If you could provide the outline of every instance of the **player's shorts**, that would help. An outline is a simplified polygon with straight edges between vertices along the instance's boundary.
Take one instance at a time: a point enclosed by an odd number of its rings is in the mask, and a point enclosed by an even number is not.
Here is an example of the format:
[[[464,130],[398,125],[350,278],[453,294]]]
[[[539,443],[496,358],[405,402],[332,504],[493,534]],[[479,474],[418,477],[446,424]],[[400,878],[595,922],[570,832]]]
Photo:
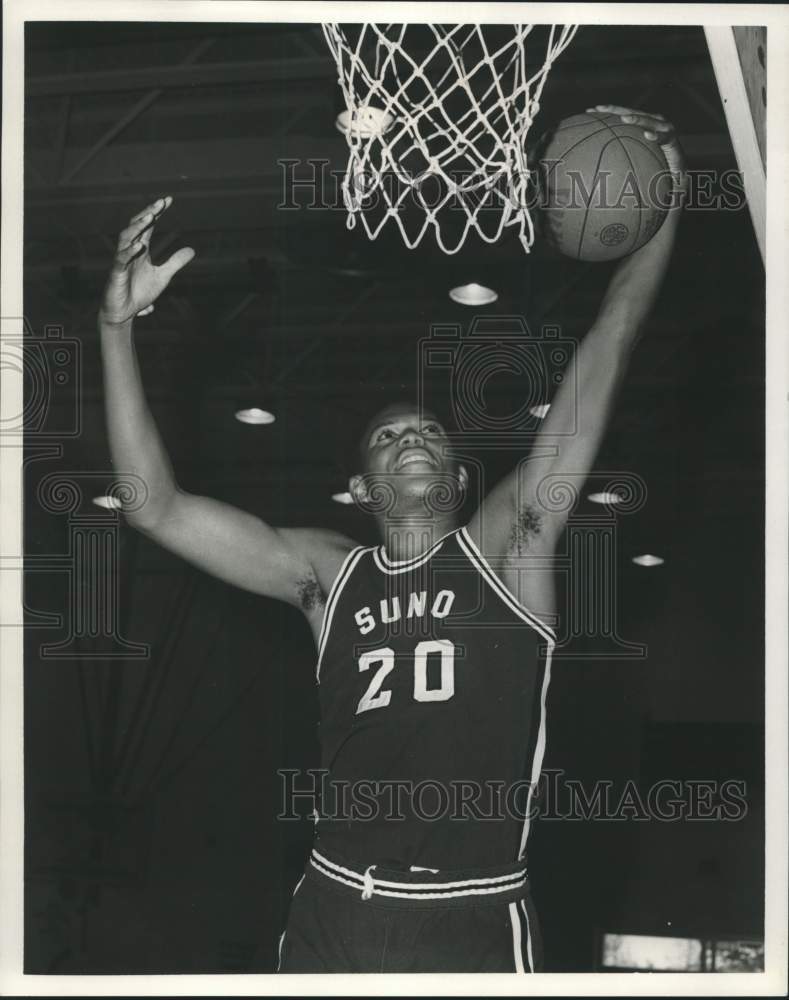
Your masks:
[[[304,875],[294,892],[286,930],[280,941],[278,971],[284,973],[536,972],[541,969],[542,951],[536,916],[529,893],[525,863],[521,861],[508,866],[464,871],[402,870],[354,866],[313,849]]]

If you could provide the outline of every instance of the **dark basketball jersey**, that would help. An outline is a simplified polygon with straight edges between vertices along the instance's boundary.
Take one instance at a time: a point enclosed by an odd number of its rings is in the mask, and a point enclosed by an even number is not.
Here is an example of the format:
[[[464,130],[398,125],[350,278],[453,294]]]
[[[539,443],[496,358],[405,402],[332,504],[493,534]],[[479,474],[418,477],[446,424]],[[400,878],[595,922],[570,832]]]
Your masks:
[[[524,856],[534,786],[539,776],[545,743],[545,704],[554,638],[552,630],[516,601],[478,550],[464,527],[447,535],[421,556],[402,562],[390,562],[383,547],[354,549],[344,562],[327,601],[318,652],[322,764],[328,775],[316,829],[316,845],[353,862],[400,868],[462,869],[506,864]]]

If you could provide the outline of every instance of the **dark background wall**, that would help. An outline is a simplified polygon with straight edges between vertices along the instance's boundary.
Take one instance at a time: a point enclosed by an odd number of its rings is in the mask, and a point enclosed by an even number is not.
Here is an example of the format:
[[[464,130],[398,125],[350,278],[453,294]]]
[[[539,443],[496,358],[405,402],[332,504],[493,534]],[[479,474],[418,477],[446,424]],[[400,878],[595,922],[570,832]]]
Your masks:
[[[329,497],[341,488],[351,428],[383,398],[416,386],[421,340],[437,322],[469,324],[471,316],[447,299],[446,289],[470,278],[495,285],[501,298],[486,314],[521,314],[534,329],[553,321],[570,337],[583,335],[603,292],[610,269],[561,259],[539,244],[528,259],[512,239],[447,259],[428,247],[410,254],[385,237],[374,244],[346,231],[341,210],[281,211],[282,158],[326,158],[333,169],[344,162],[333,67],[314,26],[118,25],[27,25],[25,261],[29,346],[53,358],[44,328],[56,324],[74,352],[67,383],[53,382],[44,424],[31,425],[26,455],[27,635],[25,676],[26,884],[25,967],[28,972],[190,972],[271,970],[289,898],[307,853],[312,824],[280,822],[280,770],[318,764],[312,641],[297,612],[213,581],[160,551],[90,501],[112,480],[102,416],[95,311],[115,235],[130,215],[160,193],[177,199],[155,242],[161,255],[188,242],[199,254],[138,331],[140,360],[151,403],[183,486],[240,504],[276,524],[322,524],[370,541],[370,525]],[[622,639],[647,645],[646,658],[586,657],[579,642],[556,661],[550,693],[547,769],[584,782],[610,781],[616,797],[631,779],[643,791],[659,779],[746,781],[747,815],[735,822],[542,819],[534,825],[529,858],[550,970],[581,971],[594,967],[598,935],[607,931],[760,938],[762,931],[764,277],[746,209],[688,212],[661,299],[638,351],[597,467],[640,475],[649,493],[640,511],[617,518],[617,630]],[[666,112],[681,131],[691,168],[719,175],[735,162],[700,28],[585,28],[551,72],[542,115],[557,118],[598,101],[620,101]],[[117,614],[92,630],[68,619],[69,611],[117,575],[97,561],[92,580],[75,570],[77,546],[102,536],[118,566]],[[262,405],[278,416],[271,427],[245,427],[232,418],[239,405]],[[491,386],[491,406],[515,406],[525,388],[504,377]],[[506,471],[506,454],[484,452],[487,484]],[[665,555],[665,566],[646,571],[629,560],[643,550]],[[429,390],[445,406],[451,401],[446,381],[428,371]],[[575,518],[597,513],[583,500]],[[75,491],[57,501],[58,481]]]

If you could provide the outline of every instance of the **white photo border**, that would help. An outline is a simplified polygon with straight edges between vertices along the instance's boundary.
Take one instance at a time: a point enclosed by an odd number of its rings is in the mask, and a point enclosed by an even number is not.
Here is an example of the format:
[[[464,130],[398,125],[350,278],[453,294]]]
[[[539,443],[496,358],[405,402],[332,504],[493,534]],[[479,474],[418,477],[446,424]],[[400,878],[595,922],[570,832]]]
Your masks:
[[[769,50],[767,128],[769,210],[767,228],[766,465],[766,845],[765,972],[757,973],[542,974],[535,978],[510,975],[225,975],[25,975],[22,971],[23,918],[22,629],[11,625],[0,629],[0,995],[368,995],[682,995],[784,995],[787,971],[787,815],[787,733],[787,556],[788,546],[787,469],[789,458],[787,317],[789,313],[789,217],[785,178],[789,177],[789,8],[779,4],[712,4],[464,3],[463,18],[470,21],[606,24],[767,25]],[[2,336],[21,336],[22,317],[24,24],[30,21],[105,21],[300,22],[381,20],[448,23],[458,20],[458,3],[283,3],[242,0],[5,0],[3,7],[2,230],[0,316],[21,318],[2,321]],[[0,447],[0,621],[22,621],[22,442],[11,438]],[[3,369],[0,373],[0,418],[21,412],[22,373]]]

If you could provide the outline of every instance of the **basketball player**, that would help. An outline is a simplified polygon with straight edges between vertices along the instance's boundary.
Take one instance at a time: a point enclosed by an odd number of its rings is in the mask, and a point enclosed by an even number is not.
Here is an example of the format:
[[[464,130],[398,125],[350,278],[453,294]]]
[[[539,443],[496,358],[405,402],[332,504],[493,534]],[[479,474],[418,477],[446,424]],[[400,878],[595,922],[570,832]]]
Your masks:
[[[560,442],[558,453],[523,462],[491,491],[466,524],[458,525],[455,512],[467,484],[467,470],[451,456],[447,430],[433,415],[396,402],[373,417],[362,439],[359,469],[349,482],[355,502],[376,517],[382,544],[367,549],[336,532],[314,528],[277,528],[227,504],[180,490],[145,399],[133,346],[132,321],[153,311],[155,300],[195,252],[185,247],[156,267],[148,254],[153,225],[172,202],[169,196],[152,203],[122,230],[99,316],[110,443],[116,468],[142,476],[149,490],[145,504],[127,520],[145,535],[224,581],[301,608],[316,641],[323,767],[328,772],[325,798],[317,817],[314,848],[293,899],[286,932],[279,943],[282,972],[407,972],[534,971],[540,968],[539,932],[529,893],[526,848],[533,785],[539,777],[544,748],[546,697],[553,646],[554,597],[548,564],[568,514],[543,508],[537,488],[545,476],[568,474],[577,487],[594,460],[631,353],[661,284],[675,237],[680,209],[674,207],[653,240],[618,264],[597,316],[571,363],[576,369],[556,394],[536,444]],[[672,126],[661,117],[612,106],[597,107],[643,128],[646,140],[662,144],[679,189],[685,173]]]

